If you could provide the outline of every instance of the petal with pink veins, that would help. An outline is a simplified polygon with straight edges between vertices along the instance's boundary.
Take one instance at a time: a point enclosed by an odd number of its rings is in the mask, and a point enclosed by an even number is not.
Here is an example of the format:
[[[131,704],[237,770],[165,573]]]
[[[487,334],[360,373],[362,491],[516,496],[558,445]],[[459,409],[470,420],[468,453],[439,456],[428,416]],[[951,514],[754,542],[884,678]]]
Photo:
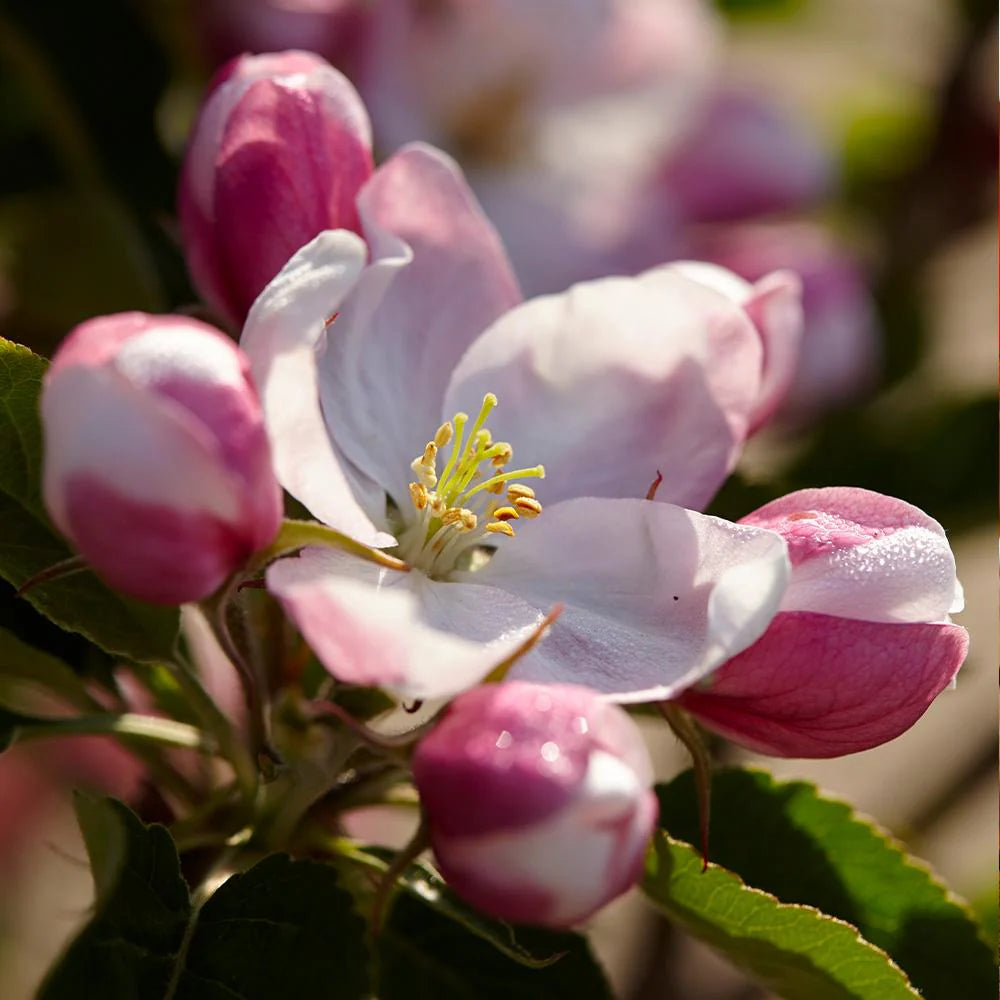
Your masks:
[[[709,727],[743,745],[767,754],[789,757],[833,757],[868,749],[893,739],[915,723],[938,694],[952,681],[965,657],[969,641],[965,628],[945,623],[907,624],[860,621],[807,612],[784,612],[777,615],[761,639],[720,668],[703,687],[693,688],[683,694],[678,702]]]

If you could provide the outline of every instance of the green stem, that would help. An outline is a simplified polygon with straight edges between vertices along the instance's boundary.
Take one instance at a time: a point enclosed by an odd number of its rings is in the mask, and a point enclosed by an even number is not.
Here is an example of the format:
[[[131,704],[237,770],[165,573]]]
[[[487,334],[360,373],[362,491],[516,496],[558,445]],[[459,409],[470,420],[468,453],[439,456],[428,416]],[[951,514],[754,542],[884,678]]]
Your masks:
[[[711,786],[711,759],[697,727],[688,714],[671,702],[661,702],[656,705],[674,733],[691,753],[696,786],[699,810],[699,822],[703,863],[703,872],[708,866]]]
[[[285,519],[276,539],[269,547],[256,554],[251,570],[258,571],[275,559],[304,547],[313,545],[333,548],[350,553],[382,567],[404,572],[410,569],[408,564],[380,550],[365,545],[331,528],[316,522]]]
[[[17,741],[73,735],[108,735],[140,740],[164,746],[195,750],[208,754],[215,753],[217,748],[213,742],[206,740],[202,731],[191,725],[164,718],[133,713],[84,716],[28,723],[15,729]]]
[[[249,736],[257,768],[267,778],[272,777],[281,766],[281,757],[272,745],[270,739],[270,730],[265,692],[266,688],[254,667],[237,644],[230,629],[228,617],[232,606],[239,580],[239,576],[234,576],[214,595],[202,605],[216,639],[236,670],[241,684],[248,715]]]

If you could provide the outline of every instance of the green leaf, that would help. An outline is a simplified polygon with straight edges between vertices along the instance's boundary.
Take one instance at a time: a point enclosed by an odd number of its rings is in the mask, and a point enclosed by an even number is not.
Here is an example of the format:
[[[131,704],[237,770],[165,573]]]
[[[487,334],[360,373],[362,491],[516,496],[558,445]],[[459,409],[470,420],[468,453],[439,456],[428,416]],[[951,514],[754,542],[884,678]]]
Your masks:
[[[185,967],[173,996],[175,1000],[268,1000],[278,997],[322,997],[331,1000],[359,1000],[369,995],[365,924],[353,910],[351,896],[340,887],[333,867],[309,860],[293,860],[285,855],[272,855],[244,873],[230,878],[208,901],[202,909],[187,953]]]
[[[857,926],[865,938],[889,953],[927,1000],[990,997],[998,979],[993,951],[982,939],[972,913],[924,868],[874,826],[854,815],[849,805],[820,796],[815,787],[804,782],[778,783],[765,772],[735,769],[718,770],[713,779],[710,854],[713,861],[739,874],[746,883],[771,893],[784,902],[808,904]],[[659,790],[662,825],[680,839],[697,841],[698,823],[693,783],[689,771]]]
[[[660,831],[647,858],[644,892],[667,916],[710,945],[787,1000],[915,1000],[919,995],[909,985],[904,975],[885,953],[863,939],[852,926],[804,905],[780,903],[774,896],[745,885],[736,874],[712,864],[703,872],[701,855],[692,847]]]
[[[271,1000],[278,996],[327,997],[333,1000],[361,1000],[369,994],[364,922],[353,912],[351,896],[340,888],[334,868],[307,860],[293,860],[281,854],[268,857],[246,872],[229,878],[195,915],[181,872],[177,851],[166,829],[156,824],[146,826],[119,801],[78,796],[77,811],[94,874],[96,894],[95,914],[41,986],[37,1000],[248,1000]]]
[[[187,888],[181,876],[176,850],[166,829],[157,825],[146,827],[120,802],[77,796],[77,811],[95,878],[96,900],[94,917],[75,940],[39,990],[37,1000],[113,1000],[165,996],[179,955],[191,915]]]
[[[521,1000],[610,1000],[612,994],[585,938],[577,934],[506,925],[477,916],[478,930],[471,930],[466,921],[457,919],[456,905],[452,899],[423,898],[407,885],[408,891],[399,893],[379,940],[379,1000],[507,1000],[513,996]],[[524,955],[557,959],[542,966],[524,964]],[[509,954],[512,946],[523,957],[515,961]],[[496,941],[507,941],[504,951],[497,948]],[[486,924],[494,924],[488,935],[484,932]]]
[[[0,576],[17,587],[36,573],[73,555],[47,518],[40,494],[42,444],[37,402],[47,362],[21,346],[0,338],[0,539]],[[36,586],[24,598],[60,627],[81,634],[110,654],[142,661],[153,661],[171,658],[179,625],[179,611],[148,605],[114,593],[91,574],[86,573]]]

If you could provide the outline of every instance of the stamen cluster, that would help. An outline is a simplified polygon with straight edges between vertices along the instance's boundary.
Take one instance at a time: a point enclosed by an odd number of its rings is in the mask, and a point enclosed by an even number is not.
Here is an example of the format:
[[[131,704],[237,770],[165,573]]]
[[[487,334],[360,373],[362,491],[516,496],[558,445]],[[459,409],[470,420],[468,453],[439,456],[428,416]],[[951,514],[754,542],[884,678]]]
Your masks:
[[[460,554],[496,535],[516,536],[511,522],[520,518],[535,518],[543,511],[533,489],[514,480],[533,477],[544,478],[545,472],[543,465],[506,471],[514,451],[508,442],[495,442],[484,423],[498,402],[494,393],[486,393],[479,413],[466,434],[469,416],[461,412],[441,425],[421,453],[410,463],[417,480],[409,484],[410,497],[418,518],[400,537],[400,556],[434,576],[443,576],[453,568]],[[439,453],[451,444],[451,452],[439,476],[437,467]]]

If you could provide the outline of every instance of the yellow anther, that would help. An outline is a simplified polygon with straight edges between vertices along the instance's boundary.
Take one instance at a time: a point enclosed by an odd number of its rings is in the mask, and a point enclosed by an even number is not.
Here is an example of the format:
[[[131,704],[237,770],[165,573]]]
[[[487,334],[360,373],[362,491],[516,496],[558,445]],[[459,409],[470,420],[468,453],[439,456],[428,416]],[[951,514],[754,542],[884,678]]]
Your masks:
[[[492,517],[499,521],[506,521],[519,518],[520,514],[514,506],[503,506],[492,512]]]
[[[518,497],[514,502],[514,506],[521,515],[530,519],[538,516],[543,512],[542,504],[534,498],[524,497]]]
[[[427,466],[432,469],[435,467],[438,447],[435,441],[429,441],[425,447],[421,460],[423,465]]]
[[[487,492],[497,495],[503,493],[504,483],[502,480],[497,480],[486,487]],[[497,471],[502,473],[502,468]]]
[[[531,487],[517,483],[511,483],[507,489],[507,496],[510,501],[514,502],[519,498],[524,498],[535,499],[535,492]]]
[[[441,524],[450,525],[457,524],[462,520],[463,512],[463,508],[447,508],[440,516]]]
[[[478,524],[478,517],[471,511],[463,509],[462,530],[468,532],[475,530]]]
[[[511,445],[506,442],[499,442],[494,445],[492,449],[495,453],[492,459],[492,463],[494,467],[501,468],[512,458],[513,450]]]
[[[434,436],[434,443],[438,449],[445,447],[451,441],[453,434],[453,427],[451,423],[447,421],[439,427]]]
[[[412,501],[416,510],[422,510],[427,506],[429,494],[426,487],[419,483],[409,483],[409,489]]]
[[[440,518],[446,510],[447,506],[442,498],[436,494],[429,494],[429,508],[434,516]]]
[[[487,524],[485,530],[490,533],[499,533],[511,537],[515,537],[515,532],[512,526],[507,521],[498,521]]]

